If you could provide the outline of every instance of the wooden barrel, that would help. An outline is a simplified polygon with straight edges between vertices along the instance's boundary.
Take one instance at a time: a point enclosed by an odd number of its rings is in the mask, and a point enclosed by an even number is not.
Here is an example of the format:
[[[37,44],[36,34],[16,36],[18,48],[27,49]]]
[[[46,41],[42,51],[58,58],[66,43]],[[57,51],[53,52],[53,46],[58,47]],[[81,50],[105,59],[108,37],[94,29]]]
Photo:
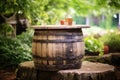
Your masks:
[[[32,53],[34,61],[35,67],[37,69],[45,71],[54,71],[68,69],[77,69],[81,67],[81,59],[83,58],[84,54],[84,47],[83,36],[81,28],[65,28],[67,29],[62,28],[56,29],[58,28],[36,28],[34,34],[32,46]]]

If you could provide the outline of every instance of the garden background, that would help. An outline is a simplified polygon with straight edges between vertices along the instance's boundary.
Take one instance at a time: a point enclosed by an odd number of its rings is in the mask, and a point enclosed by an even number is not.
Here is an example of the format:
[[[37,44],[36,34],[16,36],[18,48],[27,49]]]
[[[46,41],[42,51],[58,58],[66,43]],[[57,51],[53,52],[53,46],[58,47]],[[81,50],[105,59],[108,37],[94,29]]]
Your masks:
[[[56,25],[60,24],[60,20],[64,19],[66,15],[71,15],[73,19],[75,24],[81,24],[88,25],[92,26],[88,29],[83,29],[83,32],[85,44],[85,55],[93,55],[102,56],[105,54],[113,53],[116,52],[120,52],[120,34],[119,30],[120,24],[120,1],[118,0],[6,0],[2,1],[2,0],[0,2],[0,69],[12,68],[13,67],[17,68],[18,64],[25,61],[29,61],[33,59],[32,56],[32,40],[34,32],[31,28],[32,25],[54,24]],[[106,50],[110,50],[107,53]]]

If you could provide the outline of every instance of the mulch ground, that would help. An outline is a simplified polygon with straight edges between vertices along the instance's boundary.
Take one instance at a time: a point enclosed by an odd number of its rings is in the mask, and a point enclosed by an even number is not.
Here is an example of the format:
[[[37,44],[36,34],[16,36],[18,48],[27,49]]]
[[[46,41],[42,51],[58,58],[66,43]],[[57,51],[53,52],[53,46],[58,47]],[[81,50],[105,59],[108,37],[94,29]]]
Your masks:
[[[0,70],[0,80],[16,80],[16,74],[14,72],[10,72],[5,70]]]
[[[8,67],[10,68],[5,68],[7,69],[0,70],[0,80],[17,80],[16,77],[16,72],[15,74],[16,70],[16,67]]]
[[[116,72],[117,80],[120,80],[120,66],[118,67],[116,67],[116,71],[114,72]]]
[[[5,70],[0,70],[0,80],[18,80],[16,78],[15,69],[13,70],[7,69]],[[116,69],[115,74],[116,72],[117,80],[120,80],[120,66],[118,67],[117,65]]]

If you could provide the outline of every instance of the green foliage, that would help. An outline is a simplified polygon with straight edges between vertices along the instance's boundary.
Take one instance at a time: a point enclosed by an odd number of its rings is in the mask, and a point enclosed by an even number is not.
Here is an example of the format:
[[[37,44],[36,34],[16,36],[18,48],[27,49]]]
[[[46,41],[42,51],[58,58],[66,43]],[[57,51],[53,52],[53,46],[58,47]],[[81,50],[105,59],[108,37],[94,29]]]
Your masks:
[[[85,41],[85,46],[86,50],[88,53],[88,54],[92,53],[94,56],[94,54],[99,55],[103,55],[103,46],[102,42],[97,39],[96,39],[92,37],[87,37],[83,40]]]
[[[109,6],[111,7],[119,10],[120,6],[120,0],[110,0],[108,3]]]
[[[71,2],[70,3],[72,8],[75,9],[76,12],[82,16],[87,16],[89,13],[90,15],[93,8],[93,0],[71,0]]]
[[[101,37],[100,40],[104,42],[103,43],[109,46],[109,51],[112,52],[120,52],[120,32],[119,31],[115,31],[113,32],[109,32]]]
[[[43,12],[45,7],[44,7],[47,3],[48,5],[48,0],[1,0],[0,3],[0,13],[1,11],[0,15],[8,15],[12,13],[17,13],[21,14],[30,19],[34,19],[40,15],[40,13],[42,13]]]
[[[65,12],[67,12],[68,8],[69,7],[70,7],[68,2],[70,1],[64,0],[47,0],[46,4],[44,5],[42,10],[40,11],[41,10],[37,10],[40,12],[37,12],[37,16],[33,16],[35,17],[32,19],[37,19],[38,20],[38,24],[41,24],[42,22],[46,24],[56,24],[58,20],[59,20],[64,16],[65,18]],[[35,9],[37,9],[36,7]],[[35,24],[34,22],[33,24]]]
[[[5,1],[1,0],[0,3],[0,10],[1,14],[6,14],[13,13],[19,11],[25,11],[25,8],[27,12],[27,9],[26,8],[30,9],[28,8],[31,6],[29,6],[32,2],[32,0],[23,0],[25,1],[17,0],[3,0]]]
[[[0,13],[1,11],[0,15],[3,14],[1,15],[6,15],[6,14],[8,15],[12,13],[17,13],[21,14],[30,19],[30,20],[32,24],[37,24],[32,22],[37,19],[40,22],[36,23],[39,24],[43,23],[40,21],[42,20],[48,24],[55,24],[60,18],[64,16],[64,12],[65,14],[68,10],[68,9],[72,8],[76,13],[77,14],[81,15],[82,16],[88,16],[92,14],[97,15],[97,16],[103,14],[101,15],[112,15],[118,12],[120,7],[120,1],[118,0],[108,0],[110,1],[106,0],[1,0],[0,3]],[[109,19],[110,16],[108,16]]]
[[[17,40],[18,38],[22,43],[26,44],[30,47],[32,47],[32,45],[31,45],[34,32],[33,30],[28,28],[27,31],[28,32],[23,32],[22,34],[17,36]]]
[[[1,25],[0,23],[0,35],[4,35],[4,37],[6,33],[13,31],[13,27],[10,25],[6,23],[2,23]]]
[[[0,66],[1,64],[0,68],[5,68],[5,67],[18,65],[19,63],[25,61],[32,60],[32,57],[31,52],[32,54],[31,47],[32,41],[31,36],[33,35],[29,35],[28,31],[27,33],[25,33],[20,36],[18,37],[20,38],[9,38],[2,36],[0,36]],[[25,37],[25,39],[22,37],[26,36],[28,37]]]
[[[56,20],[57,21],[56,19],[60,17],[63,14],[61,13],[66,11],[66,10],[69,6],[68,7],[69,2],[66,0],[7,0],[3,1],[4,0],[0,1],[0,12],[1,12],[0,14],[4,15],[8,15],[12,13],[18,13],[23,15],[29,19],[30,19],[30,20],[33,25],[34,23],[35,25],[34,20],[38,19],[36,20],[40,21],[39,24],[41,24],[41,20],[42,20],[47,23],[55,24]]]

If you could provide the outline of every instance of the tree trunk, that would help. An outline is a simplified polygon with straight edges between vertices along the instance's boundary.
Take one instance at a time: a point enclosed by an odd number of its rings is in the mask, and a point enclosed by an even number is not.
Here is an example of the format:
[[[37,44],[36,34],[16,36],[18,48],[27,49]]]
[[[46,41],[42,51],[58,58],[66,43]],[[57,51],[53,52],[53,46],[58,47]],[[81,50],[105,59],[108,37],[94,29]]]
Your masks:
[[[33,61],[27,61],[29,62],[24,62],[19,65],[17,73],[17,79],[24,80],[116,80],[114,69],[114,67],[110,65],[106,64],[99,63],[95,63],[84,61],[83,60],[82,65],[80,69],[65,70],[55,71],[57,72],[49,71],[43,71],[37,70],[35,69]]]

